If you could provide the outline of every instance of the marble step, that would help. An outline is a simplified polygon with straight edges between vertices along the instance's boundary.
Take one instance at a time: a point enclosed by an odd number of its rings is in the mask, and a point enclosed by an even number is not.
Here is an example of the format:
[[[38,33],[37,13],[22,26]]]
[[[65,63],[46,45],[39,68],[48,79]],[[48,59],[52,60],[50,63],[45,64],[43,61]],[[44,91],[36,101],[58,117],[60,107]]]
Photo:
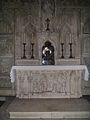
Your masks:
[[[42,119],[45,120],[90,120],[90,118],[65,118],[53,119],[54,118],[50,119],[48,118],[46,119]],[[38,119],[9,119],[12,120],[41,120],[41,117],[40,119],[36,118]]]
[[[85,98],[75,99],[21,99],[15,98],[12,102],[8,107],[7,110],[8,110],[10,115],[10,119],[23,119],[24,120],[29,119],[75,119],[73,118],[78,119],[90,119],[90,102],[89,100]]]
[[[10,118],[16,119],[15,118],[29,119],[29,118],[33,119],[37,118],[44,119],[50,118],[51,119],[55,119],[59,118],[57,119],[70,118],[86,118],[84,119],[89,118],[90,120],[90,112],[84,111],[82,112],[10,112]]]

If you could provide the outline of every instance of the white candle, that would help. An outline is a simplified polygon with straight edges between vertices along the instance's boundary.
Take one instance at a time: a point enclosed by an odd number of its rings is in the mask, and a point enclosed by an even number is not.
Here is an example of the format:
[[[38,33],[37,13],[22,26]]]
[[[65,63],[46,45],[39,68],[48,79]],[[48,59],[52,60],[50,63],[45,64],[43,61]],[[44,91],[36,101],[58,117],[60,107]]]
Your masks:
[[[62,42],[62,35],[61,37],[61,44]]]
[[[72,34],[70,34],[70,43],[72,43]]]
[[[34,43],[34,39],[33,34],[32,32],[32,43]]]
[[[63,43],[63,36],[61,36],[61,43]]]
[[[23,42],[26,43],[26,40],[25,33],[23,33]]]
[[[73,43],[74,40],[74,34],[73,32],[72,41]]]

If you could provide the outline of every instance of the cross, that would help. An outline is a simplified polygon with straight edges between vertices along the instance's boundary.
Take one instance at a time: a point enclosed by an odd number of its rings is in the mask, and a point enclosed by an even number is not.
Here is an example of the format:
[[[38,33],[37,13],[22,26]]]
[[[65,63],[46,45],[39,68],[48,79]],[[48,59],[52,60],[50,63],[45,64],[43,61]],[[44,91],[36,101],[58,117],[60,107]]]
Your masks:
[[[50,20],[47,18],[46,20],[47,26],[46,31],[50,30],[49,27]]]

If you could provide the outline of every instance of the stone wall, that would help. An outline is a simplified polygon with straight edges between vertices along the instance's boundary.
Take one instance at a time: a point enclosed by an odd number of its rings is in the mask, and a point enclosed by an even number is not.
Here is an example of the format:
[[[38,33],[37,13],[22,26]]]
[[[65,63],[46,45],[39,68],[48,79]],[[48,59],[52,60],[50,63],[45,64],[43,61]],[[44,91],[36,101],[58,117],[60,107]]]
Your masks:
[[[41,50],[43,45],[46,40],[50,40],[53,45],[55,49],[55,64],[85,64],[89,67],[88,68],[90,72],[90,22],[90,1],[88,0],[57,0],[1,0],[0,5],[0,58],[0,89],[3,90],[11,90],[12,88],[10,81],[9,73],[10,73],[11,66],[16,65],[23,65],[27,64],[28,65],[33,64],[37,65],[41,64]],[[90,81],[86,82],[82,81],[82,88],[83,94],[90,94]],[[23,42],[26,42],[26,55],[27,59],[22,59],[23,55]],[[70,59],[69,58],[70,52],[69,47],[69,43],[72,42],[73,51],[72,53],[74,58]],[[31,43],[34,42],[34,60],[31,59]],[[61,59],[61,42],[65,43],[64,44],[64,59]],[[47,26],[46,21],[47,18],[49,18],[50,22],[49,26],[50,30],[46,31]],[[6,95],[7,94],[11,94],[12,96],[12,92],[5,92]],[[0,92],[0,94],[4,94],[4,93]]]

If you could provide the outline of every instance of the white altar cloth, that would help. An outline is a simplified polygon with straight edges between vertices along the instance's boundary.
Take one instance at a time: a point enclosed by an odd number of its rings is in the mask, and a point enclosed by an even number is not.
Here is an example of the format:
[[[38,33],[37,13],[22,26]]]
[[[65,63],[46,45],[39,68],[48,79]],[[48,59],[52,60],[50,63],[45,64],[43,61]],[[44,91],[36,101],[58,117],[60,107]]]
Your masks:
[[[49,66],[13,66],[11,69],[10,76],[12,84],[14,81],[15,83],[16,77],[16,70],[33,70],[31,71],[36,70],[83,70],[83,79],[87,81],[88,81],[88,79],[89,73],[87,68],[86,65],[74,65],[70,66],[72,65],[68,66],[60,66],[54,65],[56,66],[52,65],[47,65]]]

